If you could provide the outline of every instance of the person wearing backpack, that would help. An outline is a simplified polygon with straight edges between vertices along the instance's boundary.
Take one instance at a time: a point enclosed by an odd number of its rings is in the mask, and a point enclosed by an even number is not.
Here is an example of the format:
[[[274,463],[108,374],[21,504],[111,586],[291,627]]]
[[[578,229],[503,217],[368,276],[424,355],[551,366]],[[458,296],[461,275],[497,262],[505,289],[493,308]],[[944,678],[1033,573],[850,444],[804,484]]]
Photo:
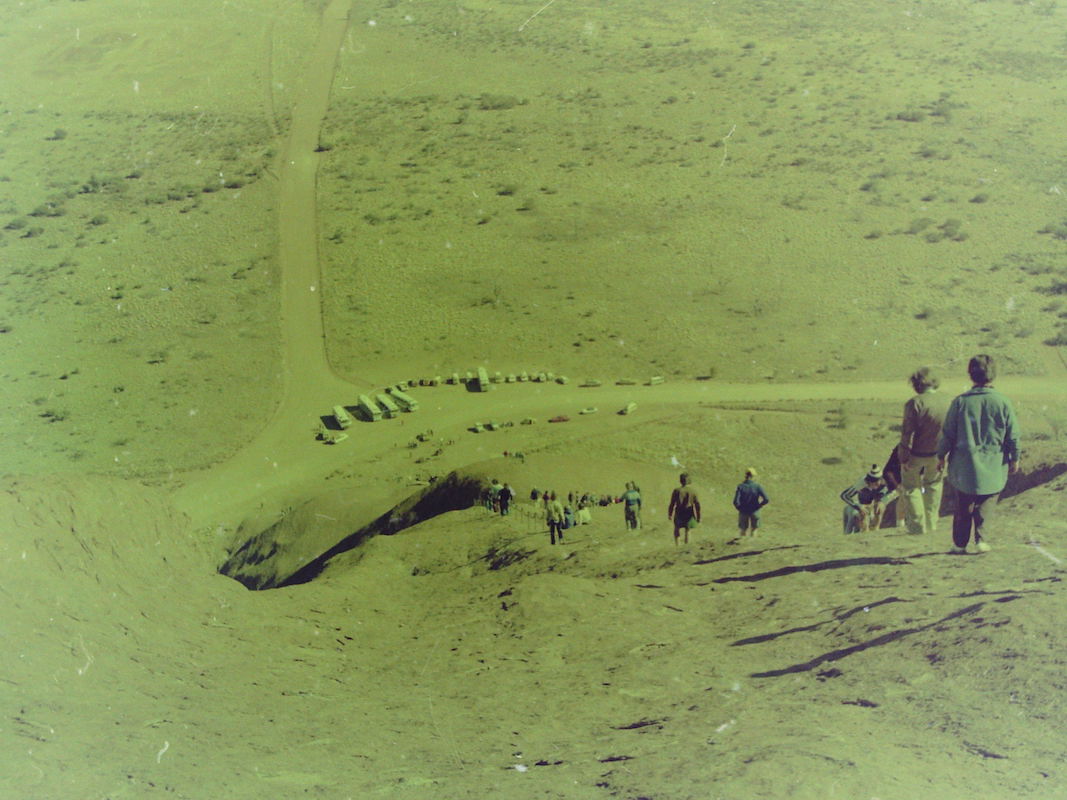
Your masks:
[[[621,495],[621,500],[624,504],[624,517],[627,530],[636,530],[641,527],[640,512],[642,503],[641,494],[634,482],[626,482],[626,491]]]

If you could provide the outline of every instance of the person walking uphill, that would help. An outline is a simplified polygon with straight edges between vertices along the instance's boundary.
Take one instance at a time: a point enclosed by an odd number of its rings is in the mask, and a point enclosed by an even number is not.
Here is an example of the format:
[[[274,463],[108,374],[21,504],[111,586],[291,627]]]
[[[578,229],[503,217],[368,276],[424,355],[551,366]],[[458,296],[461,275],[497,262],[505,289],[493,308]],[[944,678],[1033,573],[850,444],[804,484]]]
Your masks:
[[[684,541],[687,545],[689,541],[689,530],[701,521],[701,509],[697,494],[689,484],[690,480],[688,473],[682,473],[679,479],[681,485],[673,490],[668,509],[668,518],[674,521],[674,541],[677,546],[680,533],[684,530]]]
[[[911,375],[909,380],[916,394],[905,403],[897,455],[900,465],[900,502],[897,507],[902,508],[907,532],[911,534],[932,533],[936,531],[942,493],[943,471],[938,467],[937,450],[943,422],[948,406],[948,399],[938,392],[939,382],[928,367],[922,367]]]
[[[741,536],[751,535],[755,536],[760,520],[760,509],[770,502],[764,490],[755,480],[757,471],[751,467],[746,470],[743,482],[736,487],[733,504],[738,513],[738,525]]]
[[[977,552],[987,552],[991,548],[985,539],[998,496],[1006,485],[1008,474],[1018,472],[1020,455],[1018,448],[1019,432],[1015,413],[1010,400],[992,387],[996,372],[995,363],[990,355],[975,355],[967,367],[974,387],[953,399],[946,413],[937,450],[938,468],[943,469],[947,459],[948,465],[947,479],[958,492],[953,522],[953,553],[964,554],[972,536]]]

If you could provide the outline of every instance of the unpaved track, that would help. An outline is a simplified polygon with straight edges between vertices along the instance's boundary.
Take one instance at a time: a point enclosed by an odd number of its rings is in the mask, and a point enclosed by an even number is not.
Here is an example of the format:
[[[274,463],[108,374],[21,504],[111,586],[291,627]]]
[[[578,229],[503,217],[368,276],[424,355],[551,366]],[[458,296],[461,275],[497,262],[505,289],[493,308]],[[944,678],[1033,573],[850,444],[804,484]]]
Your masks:
[[[352,0],[333,0],[323,14],[319,38],[296,106],[279,173],[279,265],[282,273],[283,397],[262,432],[233,458],[203,471],[184,476],[174,498],[197,527],[232,525],[246,515],[324,482],[326,476],[355,462],[374,460],[410,439],[415,431],[392,422],[356,425],[349,440],[331,448],[313,440],[320,417],[338,403],[353,404],[358,394],[374,388],[368,383],[346,381],[333,373],[326,356],[322,318],[316,204],[319,132],[327,110],[338,52],[348,27]],[[518,384],[499,386],[497,391],[476,395],[455,386],[417,392],[422,404],[415,427],[434,429],[439,436],[459,438],[473,421],[493,419],[516,420],[527,416],[542,419],[564,412],[576,418],[580,408],[593,406],[610,413],[634,399],[643,409],[637,418],[615,417],[617,425],[630,425],[700,402],[752,402],[877,399],[905,401],[908,392],[900,380],[878,382],[729,384],[692,381],[651,386],[606,386],[588,389],[552,384]],[[1011,396],[1062,404],[1067,387],[1062,372],[1051,378],[1007,378],[1001,386]],[[590,433],[588,424],[553,429],[553,437]],[[966,388],[951,381],[948,391]]]
[[[293,454],[303,453],[306,460],[323,449],[313,447],[313,433],[319,415],[329,412],[331,405],[352,400],[353,395],[370,387],[359,388],[333,374],[326,359],[319,289],[318,239],[315,201],[319,157],[316,151],[320,127],[326,113],[339,49],[347,29],[351,0],[333,0],[323,13],[319,38],[308,65],[303,87],[293,111],[291,128],[284,147],[279,171],[278,254],[281,284],[283,398],[271,414],[267,426],[238,455],[205,471],[188,476],[175,498],[180,509],[187,511],[197,524],[207,524],[226,510],[254,502],[257,495],[285,480],[284,474],[305,466],[292,464]]]

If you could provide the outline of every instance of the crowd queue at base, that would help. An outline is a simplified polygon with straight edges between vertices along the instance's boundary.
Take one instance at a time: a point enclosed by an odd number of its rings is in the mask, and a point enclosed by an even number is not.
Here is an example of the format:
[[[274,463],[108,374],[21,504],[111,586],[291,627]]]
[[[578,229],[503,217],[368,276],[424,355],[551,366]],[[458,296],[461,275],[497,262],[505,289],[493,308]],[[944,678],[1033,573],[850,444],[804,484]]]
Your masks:
[[[1010,475],[1019,470],[1019,430],[1012,402],[992,387],[997,368],[991,355],[975,355],[967,366],[973,388],[950,400],[939,392],[940,380],[928,366],[918,369],[908,378],[915,393],[904,405],[901,437],[884,466],[873,464],[866,474],[842,492],[844,534],[853,534],[879,528],[885,511],[895,503],[897,525],[903,525],[910,534],[936,533],[944,479],[956,490],[951,553],[966,554],[971,543],[979,554],[989,551],[990,522],[998,498]],[[572,492],[565,497],[552,490],[532,489],[529,500],[543,509],[551,544],[563,543],[566,530],[592,521],[592,508],[622,504],[626,530],[641,529],[642,496],[638,485],[631,480],[619,496]],[[667,515],[673,524],[674,543],[689,542],[689,532],[701,522],[701,502],[688,474],[683,472],[669,500]],[[737,512],[740,537],[754,536],[760,525],[760,513],[770,500],[757,479],[756,469],[749,466],[734,493],[733,504]],[[508,516],[516,497],[515,489],[494,479],[482,498],[486,509]]]

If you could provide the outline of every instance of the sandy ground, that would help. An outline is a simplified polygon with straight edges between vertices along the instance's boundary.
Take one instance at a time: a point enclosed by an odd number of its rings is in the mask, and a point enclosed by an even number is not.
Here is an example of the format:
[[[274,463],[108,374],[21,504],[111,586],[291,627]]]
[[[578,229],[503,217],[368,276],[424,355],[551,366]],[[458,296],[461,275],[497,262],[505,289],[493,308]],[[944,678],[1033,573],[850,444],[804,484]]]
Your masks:
[[[0,120],[0,333],[4,490],[0,497],[0,578],[6,648],[0,660],[0,797],[241,797],[1067,798],[1060,705],[1064,494],[1064,237],[1061,155],[1064,11],[1052,3],[758,5],[390,2],[41,3],[0,10],[2,105]],[[931,362],[955,394],[970,353],[996,354],[1024,429],[1025,473],[1005,494],[992,554],[950,558],[947,531],[918,538],[893,529],[841,538],[837,493],[891,450],[910,369]],[[311,582],[252,593],[217,569],[258,535],[251,571],[285,577],[454,471],[531,488],[615,493],[634,479],[646,494],[645,529],[627,533],[616,506],[554,548],[525,500],[505,519],[475,508],[451,512],[340,553]],[[355,428],[332,448],[313,439],[321,417],[386,384],[480,367],[504,373],[550,370],[571,381],[503,384],[484,394],[456,386],[416,387],[419,412]],[[748,464],[757,465],[773,501],[760,537],[736,540],[728,497]],[[687,546],[673,546],[664,505],[680,469],[695,474],[708,517]]]

